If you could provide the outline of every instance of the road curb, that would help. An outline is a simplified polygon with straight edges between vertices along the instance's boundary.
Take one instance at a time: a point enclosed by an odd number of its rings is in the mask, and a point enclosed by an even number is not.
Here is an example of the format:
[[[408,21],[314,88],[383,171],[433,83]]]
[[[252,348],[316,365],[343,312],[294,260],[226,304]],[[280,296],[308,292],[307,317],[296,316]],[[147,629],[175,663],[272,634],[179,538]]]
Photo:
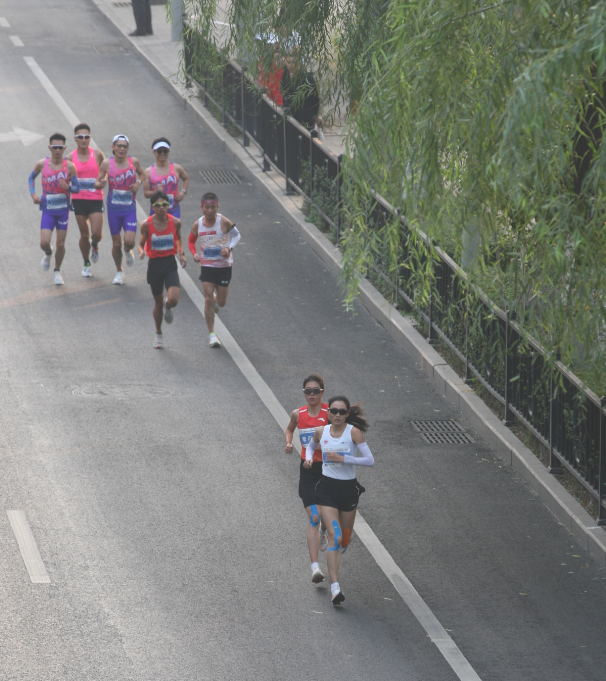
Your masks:
[[[446,398],[456,406],[480,436],[495,449],[497,456],[524,478],[558,520],[592,555],[600,564],[606,566],[606,534],[603,529],[595,526],[595,521],[547,470],[539,460],[501,421],[417,331],[408,319],[403,317],[368,280],[360,280],[359,285],[360,300],[372,316],[386,329],[397,344],[406,351]],[[252,154],[230,135],[198,100],[191,98],[187,91],[169,80],[161,65],[156,63],[146,47],[149,43],[143,43],[130,39],[116,20],[106,11],[107,7],[97,0],[91,0],[100,12],[122,35],[134,52],[160,76],[170,92],[200,117],[206,126],[223,144],[224,151],[250,180],[255,187],[268,197],[286,220],[330,269],[341,270],[341,253],[316,227],[306,221],[305,216],[293,200],[287,196],[270,173],[264,173]]]

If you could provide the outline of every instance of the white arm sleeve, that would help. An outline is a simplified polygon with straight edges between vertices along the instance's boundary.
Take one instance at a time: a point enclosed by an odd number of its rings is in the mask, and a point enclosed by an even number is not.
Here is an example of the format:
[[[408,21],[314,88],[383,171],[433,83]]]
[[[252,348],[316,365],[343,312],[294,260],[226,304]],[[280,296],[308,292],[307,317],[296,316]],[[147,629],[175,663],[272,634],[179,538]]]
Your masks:
[[[234,224],[230,230],[227,235],[231,239],[229,244],[229,248],[234,248],[239,241],[241,237],[238,228]]]
[[[311,461],[313,460],[314,452],[315,452],[318,445],[312,438],[308,444],[306,448],[305,457],[306,461]]]
[[[369,466],[369,467],[374,465],[374,458],[367,443],[363,442],[357,445],[358,450],[361,456],[357,457],[348,454],[344,455],[344,463],[349,464],[365,466]]]

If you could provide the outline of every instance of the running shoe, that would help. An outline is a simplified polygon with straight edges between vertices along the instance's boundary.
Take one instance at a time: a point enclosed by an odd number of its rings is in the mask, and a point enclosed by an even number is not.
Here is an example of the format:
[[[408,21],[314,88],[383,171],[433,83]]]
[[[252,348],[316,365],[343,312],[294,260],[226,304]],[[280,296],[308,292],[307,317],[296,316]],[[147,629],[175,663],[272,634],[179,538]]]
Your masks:
[[[134,256],[132,252],[132,250],[128,251],[125,251],[125,257],[126,263],[128,267],[132,267],[134,263]]]
[[[209,343],[210,347],[221,347],[221,341],[220,341],[215,333],[211,333],[209,337]]]
[[[93,245],[91,239],[90,244],[91,244],[90,259],[92,263],[97,263],[99,259],[99,252],[98,245],[96,246]]]
[[[321,551],[326,551],[328,544],[328,534],[326,529],[323,533],[320,529],[320,545],[319,547]]]
[[[118,285],[123,285],[124,281],[124,274],[122,271],[118,271],[120,272],[117,272],[112,282],[113,284]]]
[[[172,308],[169,308],[165,305],[167,305],[167,298],[165,298],[164,301],[165,310],[164,313],[164,320],[165,320],[167,324],[171,324],[173,321],[173,312]]]
[[[56,270],[54,272],[54,284],[57,285],[64,285],[64,281],[61,275],[60,271]]]
[[[47,254],[44,255],[41,262],[41,266],[43,271],[48,271],[50,267],[50,263],[53,251],[52,245],[51,247],[51,253],[47,255]]]
[[[312,582],[316,584],[321,582],[324,581],[325,577],[320,568],[318,567],[313,569],[312,576]]]
[[[163,346],[163,341],[162,334],[155,334],[155,338],[153,343],[153,347],[157,349],[161,349]]]
[[[343,554],[351,544],[351,542],[354,537],[354,533],[352,529],[349,541],[349,543],[345,546],[340,545],[338,550],[340,554]]]
[[[90,277],[92,276],[91,271],[91,265],[85,265],[82,271],[82,276],[85,277]]]
[[[344,593],[340,590],[340,586],[335,589],[331,588],[332,602],[333,606],[335,606],[341,604],[345,599]]]

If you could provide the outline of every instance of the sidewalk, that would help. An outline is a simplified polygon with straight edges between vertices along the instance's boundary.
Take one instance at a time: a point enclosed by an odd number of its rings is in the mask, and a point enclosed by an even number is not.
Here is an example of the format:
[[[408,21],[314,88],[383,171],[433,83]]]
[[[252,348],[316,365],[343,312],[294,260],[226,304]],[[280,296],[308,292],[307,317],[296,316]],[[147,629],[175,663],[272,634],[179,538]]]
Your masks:
[[[537,458],[490,410],[416,330],[411,323],[386,301],[380,293],[366,280],[361,280],[359,285],[361,302],[381,325],[386,328],[396,343],[408,353],[442,394],[455,405],[478,433],[495,449],[496,453],[508,466],[512,466],[529,484],[556,517],[602,565],[606,565],[606,535],[603,528],[595,527],[595,521],[583,508],[548,472]],[[301,210],[302,200],[297,196],[286,196],[284,192],[284,180],[276,171],[261,172],[261,154],[253,147],[245,148],[227,133],[200,101],[178,83],[179,45],[171,41],[171,31],[166,19],[165,8],[161,6],[152,7],[155,36],[126,38],[135,25],[131,8],[117,7],[109,0],[92,0],[106,17],[125,35],[125,39],[164,80],[167,86],[192,109],[223,144],[224,152],[238,164],[258,189],[280,210],[285,218],[330,269],[340,269],[340,252],[313,225],[309,224]]]

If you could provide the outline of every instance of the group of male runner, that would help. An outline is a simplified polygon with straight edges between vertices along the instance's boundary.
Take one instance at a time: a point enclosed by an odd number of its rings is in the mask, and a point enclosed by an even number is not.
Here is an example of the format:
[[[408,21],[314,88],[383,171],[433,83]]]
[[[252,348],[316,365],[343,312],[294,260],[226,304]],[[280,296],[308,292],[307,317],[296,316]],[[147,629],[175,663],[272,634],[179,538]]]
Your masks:
[[[54,281],[56,285],[64,285],[60,269],[64,257],[69,211],[73,208],[81,234],[79,243],[84,262],[82,276],[91,277],[91,265],[99,261],[99,249],[103,228],[103,188],[108,184],[107,217],[112,239],[112,255],[117,271],[112,283],[118,285],[124,284],[123,251],[127,266],[133,266],[137,227],[136,208],[136,194],[142,185],[145,198],[150,199],[150,216],[142,222],[138,251],[141,258],[149,257],[147,278],[155,302],[153,314],[156,330],[153,347],[162,348],[162,317],[169,324],[173,319],[173,309],[178,303],[180,285],[175,255],[179,255],[182,267],[187,266],[181,236],[180,204],[187,193],[189,178],[183,167],[169,161],[170,141],[164,137],[157,138],[151,145],[156,162],[144,170],[138,159],[129,155],[129,141],[127,135],[117,134],[112,141],[112,157],[106,159],[100,150],[91,148],[91,133],[89,124],[81,123],[74,128],[74,137],[77,147],[71,154],[71,160],[65,159],[66,137],[60,133],[54,133],[49,140],[50,157],[39,160],[29,178],[29,189],[34,203],[39,205],[42,212],[40,245],[44,253],[41,265],[44,272],[49,269],[53,251],[51,243],[52,232],[56,229]],[[187,242],[196,262],[200,262],[205,302],[205,315],[211,347],[220,347],[221,343],[214,330],[215,313],[226,304],[233,263],[232,250],[241,238],[234,223],[218,212],[218,197],[210,192],[202,196],[201,207],[204,215],[194,223]],[[35,180],[41,173],[42,196],[36,196]],[[198,237],[201,243],[200,254],[196,249]]]

